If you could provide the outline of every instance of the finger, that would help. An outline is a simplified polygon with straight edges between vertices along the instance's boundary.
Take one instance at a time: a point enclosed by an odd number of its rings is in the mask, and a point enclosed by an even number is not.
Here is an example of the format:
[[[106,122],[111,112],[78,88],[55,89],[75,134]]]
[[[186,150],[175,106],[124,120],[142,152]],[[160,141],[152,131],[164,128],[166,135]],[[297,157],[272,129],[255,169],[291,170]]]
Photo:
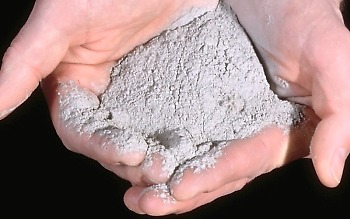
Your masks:
[[[142,178],[142,174],[137,167],[124,165],[113,165],[106,163],[101,163],[102,166],[106,169],[114,173],[119,177],[128,181],[133,185],[138,186],[148,186],[147,184],[143,182]]]
[[[145,177],[140,166],[135,166],[125,165],[119,164],[121,165],[113,165],[105,163],[101,163],[102,166],[108,170],[114,173],[121,178],[126,180],[130,182],[132,185],[137,186],[149,186],[154,184],[154,182],[149,180],[147,177]]]
[[[315,128],[318,122],[318,119],[313,112],[308,109],[306,113],[311,115],[304,121],[296,127],[291,129],[287,135],[282,128],[276,127],[270,127],[265,129],[261,132],[254,136],[246,139],[236,140],[223,148],[219,148],[189,162],[182,167],[175,173],[170,182],[171,195],[178,200],[186,200],[196,196],[199,194],[213,191],[228,183],[243,182],[247,183],[261,174],[266,173],[291,161],[297,159],[304,157],[309,154],[309,144]],[[215,164],[208,168],[203,168],[203,164],[209,159],[216,159]]]
[[[67,37],[55,30],[53,25],[49,25],[46,21],[46,17],[42,17],[36,16],[39,11],[34,8],[28,20],[13,41],[3,57],[3,61],[0,72],[0,102],[0,118],[4,117],[10,113],[18,106],[29,97],[38,85],[41,80],[53,71],[64,55],[64,54],[68,47]]]
[[[140,166],[116,165],[102,164],[105,168],[113,172],[120,177],[129,181],[134,185],[152,185],[162,183],[166,183],[171,176],[169,169],[174,170],[172,169],[176,167],[166,165],[168,161],[163,157],[159,154],[150,154],[146,153],[145,157]]]
[[[177,163],[170,161],[173,161],[173,156],[165,156],[164,153],[166,153],[170,154],[169,150],[166,149],[160,152],[154,153],[150,153],[152,154],[147,153],[145,159],[142,164],[141,168],[145,179],[153,184],[164,183],[168,181],[173,172],[176,167]]]
[[[172,214],[180,214],[188,212],[201,206],[205,204],[209,203],[218,198],[231,193],[240,189],[245,185],[245,181],[238,181],[236,182],[227,184],[214,191],[206,193],[202,193],[191,199],[187,200],[179,201],[175,199],[170,195],[169,188],[164,184],[158,184],[147,188],[135,186],[131,187],[124,195],[124,201],[127,207],[131,210],[139,214],[146,214],[154,216],[160,216]]]
[[[214,168],[199,172],[200,174],[189,173],[189,177],[195,176],[185,183],[186,174],[185,172],[179,184],[184,183],[182,188],[186,193],[199,187],[203,188],[189,196],[183,196],[185,199],[176,199],[170,196],[172,190],[163,184],[155,185],[145,190],[143,187],[133,187],[126,192],[124,199],[127,206],[132,210],[138,213],[145,213],[153,215],[164,215],[168,214],[186,212],[198,207],[226,194],[236,191],[240,189],[255,176],[269,170],[277,167],[295,159],[303,157],[309,153],[309,143],[319,119],[310,108],[305,108],[304,113],[306,119],[296,127],[291,129],[288,135],[280,128],[274,127],[263,130],[266,134],[258,138],[259,134],[253,138],[245,139],[247,144],[237,145],[228,148],[231,150],[225,150],[219,158]],[[235,178],[224,178],[236,173],[234,172],[241,172],[241,177],[238,173]],[[211,181],[221,177],[216,184],[211,184]],[[221,169],[217,168],[218,163],[224,163]],[[206,174],[211,171],[219,173],[218,175],[212,174]],[[219,172],[224,168],[228,171]],[[231,167],[238,164],[236,169]],[[184,169],[191,172],[191,168]],[[192,165],[191,167],[197,167]]]
[[[41,83],[43,88],[49,104],[52,104],[57,97],[57,93],[55,90],[59,85],[72,82],[84,89],[89,91],[96,96],[100,96],[110,83],[110,77],[111,69],[115,63],[114,61],[107,61],[99,64],[80,64],[64,63],[60,63],[56,68],[52,74],[45,79]]]
[[[321,52],[315,65],[316,73],[314,74],[316,79],[313,85],[313,107],[318,114],[323,119],[317,128],[312,141],[311,150],[311,157],[313,161],[317,175],[322,183],[326,186],[331,187],[335,187],[340,183],[342,176],[345,161],[350,151],[350,138],[348,125],[349,117],[349,107],[350,99],[348,95],[350,91],[349,86],[349,77],[350,65],[348,61],[348,55],[350,51],[350,33],[343,25],[334,22],[333,26],[334,30],[327,37],[323,42],[333,42],[332,46],[325,47],[321,47],[315,52]],[[336,76],[332,73],[336,72]]]
[[[325,185],[329,187],[336,187],[340,183],[344,167],[344,165],[350,150],[350,139],[348,125],[348,119],[350,115],[334,115],[321,121],[319,125],[316,130],[315,134],[312,140],[311,149],[311,157],[317,174],[321,182]]]
[[[115,173],[119,176],[129,181],[134,185],[151,185],[163,183],[167,183],[174,170],[180,162],[174,162],[174,156],[170,156],[172,150],[166,149],[160,151],[157,149],[151,148],[154,146],[149,146],[145,157],[140,166],[134,166],[134,167],[122,165],[107,165],[103,164],[105,168],[106,168]],[[156,150],[157,152],[152,153]]]
[[[144,162],[142,163],[142,167],[145,177],[146,177],[155,184],[167,182],[173,173],[176,168],[182,163],[194,156],[194,151],[201,151],[199,146],[195,146],[192,141],[186,130],[173,130],[165,135],[167,140],[168,144],[164,145],[160,144],[156,145],[150,145],[145,158]],[[163,137],[158,136],[159,140]],[[165,142],[163,139],[159,142]],[[181,150],[186,151],[182,152]]]
[[[271,165],[278,162],[277,156],[280,149],[274,146],[280,145],[283,140],[283,131],[277,128],[270,128],[253,137],[245,139],[233,141],[223,148],[214,148],[202,157],[200,157],[190,161],[177,171],[170,182],[171,194],[178,200],[185,200],[190,199],[201,193],[204,193],[212,191],[228,183],[244,178],[248,181],[252,179],[256,176],[269,171],[274,167],[276,167]],[[214,160],[214,164],[210,164],[209,168],[202,165],[208,161],[206,160]]]
[[[102,163],[106,163],[116,165],[121,163],[129,165],[137,165],[143,160],[147,146],[142,137],[132,132],[132,130],[122,130],[117,128],[110,122],[109,113],[106,111],[98,111],[100,102],[97,95],[107,87],[109,79],[109,73],[108,69],[112,63],[105,63],[98,65],[83,65],[66,64],[60,65],[52,75],[43,81],[42,86],[44,93],[48,103],[53,123],[58,134],[65,146],[72,151],[83,154]]]

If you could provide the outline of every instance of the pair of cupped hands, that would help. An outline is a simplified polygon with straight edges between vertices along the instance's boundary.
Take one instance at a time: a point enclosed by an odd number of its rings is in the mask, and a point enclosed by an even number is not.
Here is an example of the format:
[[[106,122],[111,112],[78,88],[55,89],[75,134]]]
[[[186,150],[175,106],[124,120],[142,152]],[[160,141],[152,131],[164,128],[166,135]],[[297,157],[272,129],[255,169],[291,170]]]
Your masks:
[[[187,212],[224,195],[240,190],[244,185],[260,175],[300,158],[310,158],[321,182],[328,187],[335,187],[340,183],[345,162],[350,150],[350,76],[350,34],[343,21],[340,0],[311,0],[307,1],[291,0],[224,0],[230,6],[247,32],[258,52],[274,91],[281,97],[305,105],[303,112],[305,119],[287,133],[279,127],[268,127],[251,137],[233,141],[225,147],[214,168],[210,168],[197,174],[190,168],[185,170],[180,182],[174,182],[162,173],[161,164],[146,168],[142,164],[146,151],[123,154],[114,144],[107,148],[100,147],[104,136],[77,135],[77,130],[67,124],[60,116],[59,95],[64,95],[64,88],[58,85],[72,80],[81,89],[97,96],[103,92],[109,83],[110,67],[120,58],[134,48],[159,34],[174,22],[195,7],[213,11],[217,6],[219,0],[154,0],[140,1],[102,0],[98,1],[80,0],[37,0],[29,18],[4,55],[0,75],[0,95],[0,110],[0,117],[4,118],[28,98],[37,86],[41,86],[46,98],[54,126],[64,145],[72,151],[83,154],[97,161],[108,170],[131,182],[132,186],[125,193],[124,202],[133,211],[141,214],[162,215]],[[172,201],[165,201],[151,185],[167,182],[169,189],[169,197]]]

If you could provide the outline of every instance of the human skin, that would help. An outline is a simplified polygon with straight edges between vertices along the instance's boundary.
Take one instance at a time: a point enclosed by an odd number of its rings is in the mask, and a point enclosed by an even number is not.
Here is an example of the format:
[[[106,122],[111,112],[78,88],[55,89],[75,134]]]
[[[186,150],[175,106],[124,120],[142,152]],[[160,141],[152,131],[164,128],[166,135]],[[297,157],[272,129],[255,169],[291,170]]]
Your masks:
[[[284,0],[276,2],[268,1],[227,1],[234,9],[258,50],[261,57],[264,61],[267,73],[274,85],[275,92],[281,97],[310,106],[321,119],[313,136],[310,148],[310,155],[319,178],[323,184],[329,187],[334,187],[338,185],[341,178],[345,160],[348,155],[350,148],[349,142],[350,138],[345,128],[350,111],[350,89],[347,85],[350,81],[350,66],[347,61],[350,50],[350,34],[343,22],[342,14],[339,9],[341,0],[331,0],[300,2]],[[282,85],[278,82],[283,79]],[[262,4],[258,9],[257,4]]]
[[[350,101],[349,96],[350,65],[347,60],[350,53],[350,34],[344,23],[339,7],[341,1],[327,0],[313,0],[305,2],[289,0],[274,1],[270,0],[226,0],[231,5],[239,20],[253,41],[265,68],[273,89],[280,97],[306,105],[313,109],[314,115],[308,114],[312,122],[304,126],[307,136],[312,135],[311,142],[297,143],[299,152],[303,151],[303,145],[310,149],[306,157],[311,158],[320,181],[327,187],[336,187],[340,182],[345,162],[350,150],[348,130],[348,124]],[[184,179],[178,184],[170,184],[172,195],[177,201],[171,204],[162,202],[158,199],[157,207],[164,210],[162,214],[176,213],[188,211],[215,198],[238,190],[255,177],[288,162],[290,158],[299,158],[292,156],[287,156],[281,163],[273,159],[277,157],[285,157],[288,150],[280,149],[285,147],[293,148],[292,144],[281,146],[280,142],[273,142],[280,137],[271,130],[267,130],[259,139],[264,144],[243,143],[242,148],[235,142],[227,151],[229,159],[219,158],[217,166],[223,166],[208,171],[204,174],[194,174],[190,169],[185,174]],[[138,199],[131,199],[126,201],[132,209],[136,211],[157,214],[155,203],[156,191],[149,191],[142,193],[133,188],[127,192],[135,196],[139,195]],[[259,154],[270,156],[271,162],[266,162],[271,165],[264,169],[264,159],[260,157],[255,160],[253,154],[254,148]],[[261,164],[252,174],[240,172],[240,170],[254,170],[254,166],[240,159],[241,157],[254,159],[249,161]],[[287,137],[295,142],[301,139],[292,133]],[[272,151],[264,153],[265,146]],[[257,140],[259,135],[248,140]],[[220,179],[212,182],[205,179]],[[312,124],[316,126],[312,134]],[[302,153],[297,153],[293,154],[301,157]],[[205,180],[210,183],[200,185]],[[306,137],[301,138],[307,142]]]
[[[4,56],[0,74],[0,93],[7,93],[0,96],[0,117],[4,117],[23,102],[39,84],[42,86],[56,131],[68,149],[95,159],[108,169],[123,178],[130,181],[133,185],[125,194],[125,203],[134,212],[158,215],[186,212],[226,194],[239,190],[248,182],[261,174],[266,173],[291,161],[307,156],[311,158],[321,182],[330,187],[338,185],[350,147],[348,134],[349,102],[348,88],[350,67],[346,58],[350,51],[350,38],[348,30],[344,26],[339,8],[339,1],[331,0],[312,0],[305,2],[294,0],[226,0],[232,7],[257,48],[273,84],[276,75],[289,86],[282,87],[276,84],[275,90],[280,96],[309,106],[305,113],[308,119],[296,129],[285,135],[279,128],[271,127],[248,139],[233,141],[225,150],[225,156],[219,158],[216,167],[202,174],[193,174],[190,169],[186,171],[183,180],[178,184],[170,183],[171,193],[175,201],[170,203],[163,203],[148,186],[154,182],[168,180],[158,178],[149,170],[145,170],[139,165],[144,157],[144,152],[122,156],[112,147],[106,151],[99,147],[102,138],[95,136],[76,135],[74,127],[69,127],[59,118],[59,93],[63,93],[57,85],[66,81],[74,81],[82,89],[90,91],[92,95],[98,96],[106,87],[109,81],[109,69],[114,62],[133,48],[158,34],[184,13],[192,7],[205,7],[214,8],[217,2],[213,0],[143,1],[129,1],[107,0],[99,1],[77,0],[38,0],[27,22],[16,37]],[[209,184],[197,183],[208,178],[217,179]],[[161,168],[154,166],[155,172]]]
[[[300,138],[292,133],[287,137],[295,143],[302,139],[307,142],[298,142],[297,152],[302,152],[306,145],[309,150],[306,157],[311,158],[320,181],[327,187],[336,187],[340,182],[345,162],[350,150],[348,130],[348,121],[350,110],[350,89],[347,85],[350,81],[350,65],[347,60],[350,53],[350,34],[343,21],[342,15],[339,9],[341,1],[331,0],[313,0],[309,1],[283,0],[279,1],[267,0],[226,0],[225,2],[231,5],[240,22],[251,38],[262,60],[273,89],[280,97],[309,106],[314,111],[306,116],[313,122],[306,124],[304,134],[311,137],[309,143],[306,136]],[[282,144],[272,141],[281,138],[271,130],[267,130],[260,135],[249,139],[246,143],[242,142],[242,147],[235,141],[226,153],[229,159],[219,158],[217,166],[223,166],[196,175],[190,168],[185,174],[184,179],[179,183],[170,183],[171,194],[177,201],[173,203],[162,203],[159,199],[155,207],[156,191],[141,192],[142,188],[131,188],[128,192],[137,197],[126,201],[130,208],[136,211],[157,214],[181,213],[191,210],[216,198],[238,190],[255,177],[287,163],[295,158],[302,157],[302,153],[293,153],[290,157],[283,148],[293,148],[293,144]],[[254,149],[260,154],[267,156],[273,161],[264,162],[263,156],[257,158],[253,155]],[[248,161],[242,161],[241,157],[247,158],[257,166],[249,165]],[[262,144],[250,142],[258,139]],[[283,157],[282,162],[274,159]],[[218,179],[213,182],[205,179]],[[204,185],[198,182],[211,182]],[[264,153],[266,149],[270,149],[269,153]],[[313,123],[316,129],[312,132]],[[156,208],[164,210],[162,213]],[[253,170],[252,175],[248,170]]]
[[[32,92],[40,83],[49,89],[44,89],[54,125],[65,146],[71,150],[88,156],[102,163],[114,164],[121,163],[132,165],[136,165],[143,161],[144,152],[129,154],[129,156],[120,156],[118,152],[109,150],[109,153],[98,149],[99,142],[90,141],[86,138],[76,138],[76,133],[68,128],[58,117],[57,93],[54,93],[58,82],[74,81],[81,87],[97,95],[104,91],[109,82],[109,71],[114,62],[136,46],[141,44],[158,34],[193,7],[205,7],[214,8],[218,2],[212,0],[208,1],[194,0],[163,1],[153,0],[145,2],[136,0],[126,2],[117,0],[90,1],[86,0],[63,1],[57,0],[52,1],[38,0],[35,5],[27,21],[13,41],[4,56],[0,76],[0,92],[9,94],[0,96],[0,118],[5,117],[30,96]]]

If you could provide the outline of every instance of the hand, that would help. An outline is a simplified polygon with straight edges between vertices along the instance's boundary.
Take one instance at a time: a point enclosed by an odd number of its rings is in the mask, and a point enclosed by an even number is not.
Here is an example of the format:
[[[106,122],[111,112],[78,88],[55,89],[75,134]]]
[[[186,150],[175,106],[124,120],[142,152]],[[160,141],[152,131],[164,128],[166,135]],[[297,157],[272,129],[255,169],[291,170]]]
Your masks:
[[[254,1],[227,0],[252,39],[263,61],[275,92],[283,98],[310,106],[313,110],[305,110],[308,119],[303,125],[286,136],[281,135],[281,131],[273,128],[267,129],[258,135],[246,140],[232,142],[225,150],[224,156],[219,158],[216,167],[200,174],[195,174],[190,168],[184,171],[184,177],[179,184],[170,181],[168,191],[157,188],[132,187],[125,195],[125,201],[129,208],[137,212],[158,215],[186,212],[226,194],[239,190],[247,183],[261,174],[266,173],[289,162],[306,156],[312,158],[317,173],[322,183],[330,187],[336,186],[340,181],[344,163],[350,149],[347,131],[350,102],[347,73],[350,72],[350,66],[347,60],[350,49],[350,35],[343,22],[339,6],[339,1],[328,0],[301,2],[293,0],[271,1],[272,0]],[[164,202],[164,195],[171,202]],[[336,78],[331,74],[337,74]],[[311,154],[308,153],[311,146]],[[201,182],[210,182],[205,184]]]
[[[87,92],[93,100],[108,86],[110,68],[116,60],[138,45],[143,43],[158,34],[193,7],[214,8],[218,2],[210,0],[206,1],[201,0],[159,1],[155,0],[147,1],[133,1],[105,0],[99,1],[77,0],[37,0],[28,20],[11,44],[4,56],[0,74],[0,93],[5,95],[0,95],[0,118],[5,117],[30,96],[31,92],[41,83],[44,92],[47,100],[53,123],[58,134],[67,148],[90,157],[106,165],[114,165],[118,163],[129,165],[137,165],[143,160],[145,151],[121,156],[116,145],[110,145],[106,152],[100,145],[101,139],[97,136],[89,137],[85,135],[79,135],[78,131],[59,118],[58,89],[62,93],[67,92],[57,85],[69,81],[74,81],[78,88]]]
[[[163,7],[170,8],[167,13],[153,14],[150,19],[136,25],[135,29],[130,29],[129,35],[117,28],[110,32],[103,32],[95,27],[103,27],[110,30],[110,26],[98,18],[98,13],[86,15],[88,11],[98,11],[104,15],[103,19],[111,22],[111,17],[124,17],[120,15],[110,14],[98,6],[104,6],[111,11],[119,6],[110,7],[111,1],[99,2],[92,10],[90,6],[82,5],[80,1],[70,1],[68,5],[61,1],[37,1],[36,6],[30,18],[6,54],[1,71],[0,81],[11,82],[0,84],[0,90],[6,92],[10,98],[1,97],[0,113],[5,116],[29,96],[41,79],[46,78],[43,87],[46,94],[54,124],[61,138],[70,149],[87,155],[103,163],[110,164],[130,162],[134,166],[143,159],[143,155],[130,159],[123,160],[116,153],[106,158],[96,146],[91,152],[85,144],[83,135],[77,139],[74,131],[71,135],[63,122],[58,119],[58,97],[55,91],[58,82],[73,80],[81,87],[91,92],[92,97],[103,91],[108,81],[108,75],[101,75],[113,62],[138,44],[142,43],[159,32],[171,23],[172,19],[193,5],[207,4],[211,2],[197,1],[181,3],[172,3],[156,4],[159,9]],[[287,161],[305,156],[305,147],[298,148],[290,158],[286,154],[288,144],[279,149],[280,144],[269,141],[273,139],[290,139],[290,135],[281,137],[277,129],[270,129],[265,135],[250,139],[248,142],[236,143],[242,147],[227,147],[229,156],[238,157],[245,154],[249,157],[255,155],[254,147],[250,148],[249,144],[255,141],[271,143],[271,144],[261,143],[268,148],[262,150],[272,151],[271,157],[276,159],[262,158],[257,158],[257,162],[252,166],[243,162],[243,167],[251,168],[251,172],[246,175],[246,171],[242,167],[242,172],[232,177],[224,170],[217,173],[219,180],[208,188],[197,188],[198,196],[192,192],[190,196],[184,197],[180,194],[177,195],[180,201],[158,212],[150,206],[158,202],[150,202],[146,204],[145,200],[153,197],[146,192],[141,196],[137,192],[139,187],[133,187],[126,195],[126,201],[133,210],[140,212],[149,212],[153,214],[164,214],[172,212],[182,212],[187,211],[223,195],[237,190],[247,182],[256,176],[282,165]],[[87,25],[88,19],[80,20],[83,18],[95,18],[97,26]],[[144,15],[148,13],[140,6],[139,10],[135,10],[136,15]],[[11,86],[13,83],[20,84],[23,89],[19,91]],[[126,43],[109,50],[111,45],[120,45],[126,38]],[[125,21],[131,28],[133,23],[127,19],[115,23]],[[235,11],[241,10],[240,19],[244,17],[244,8]],[[62,21],[61,12],[68,15],[63,17],[67,22]],[[197,177],[188,171],[188,178]],[[256,44],[259,33],[253,39]],[[150,24],[149,28],[142,29],[146,24]],[[173,187],[174,194],[176,198],[176,187]],[[137,203],[141,205],[134,206],[130,203]],[[266,1],[262,1],[254,4],[262,4]],[[86,35],[86,28],[91,31]],[[112,32],[116,38],[110,37]],[[213,192],[201,193],[206,190]],[[186,175],[183,182],[187,182]],[[185,185],[188,183],[181,183],[178,185]],[[132,177],[133,174],[124,174]],[[174,17],[167,16],[172,13]],[[50,56],[45,55],[50,51]],[[16,75],[10,74],[17,71]],[[78,22],[72,24],[72,20]],[[252,30],[248,33],[252,36]],[[284,160],[285,155],[289,158]],[[248,25],[244,24],[247,30]],[[227,186],[221,187],[224,183]],[[234,183],[226,183],[230,181]]]
[[[247,139],[233,141],[222,150],[223,155],[217,158],[217,162],[214,167],[203,170],[198,173],[195,172],[195,167],[182,169],[181,166],[167,184],[169,187],[159,186],[133,186],[127,191],[124,197],[125,204],[132,210],[140,214],[147,214],[156,216],[185,213],[210,202],[220,197],[239,190],[255,178],[272,170],[282,166],[294,160],[307,156],[309,153],[309,146],[311,138],[320,119],[314,113],[312,109],[306,107],[303,111],[306,119],[297,126],[292,128],[287,135],[284,130],[278,127],[268,127],[259,133]],[[193,163],[201,162],[201,156],[194,158]],[[180,181],[178,181],[177,175],[181,174]]]
[[[323,184],[329,187],[334,187],[338,185],[341,179],[344,163],[350,151],[350,139],[348,133],[348,124],[350,112],[349,78],[350,66],[348,56],[350,52],[350,33],[344,24],[340,8],[340,0],[328,0],[301,2],[292,0],[272,1],[242,1],[228,0],[239,17],[241,22],[254,42],[263,60],[271,82],[275,86],[274,90],[283,98],[305,104],[312,107],[321,120],[312,139],[310,155],[319,178]]]

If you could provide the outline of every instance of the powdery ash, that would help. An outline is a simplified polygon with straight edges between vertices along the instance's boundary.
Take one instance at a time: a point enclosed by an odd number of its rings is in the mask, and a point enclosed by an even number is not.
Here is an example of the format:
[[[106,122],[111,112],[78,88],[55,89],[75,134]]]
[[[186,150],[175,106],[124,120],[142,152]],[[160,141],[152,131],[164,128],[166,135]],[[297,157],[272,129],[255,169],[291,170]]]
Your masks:
[[[217,9],[195,18],[187,24],[164,32],[147,43],[138,47],[119,61],[112,70],[110,85],[100,97],[100,101],[92,101],[88,94],[74,88],[61,101],[62,117],[84,133],[110,135],[109,140],[120,145],[121,150],[127,151],[148,149],[144,165],[148,166],[152,164],[152,153],[160,153],[163,157],[163,170],[170,175],[178,168],[192,167],[198,170],[213,166],[217,157],[221,155],[220,149],[230,140],[244,138],[258,132],[264,127],[274,124],[287,128],[300,120],[299,107],[288,102],[281,100],[271,91],[263,70],[249,39],[230,8],[220,5]]]

